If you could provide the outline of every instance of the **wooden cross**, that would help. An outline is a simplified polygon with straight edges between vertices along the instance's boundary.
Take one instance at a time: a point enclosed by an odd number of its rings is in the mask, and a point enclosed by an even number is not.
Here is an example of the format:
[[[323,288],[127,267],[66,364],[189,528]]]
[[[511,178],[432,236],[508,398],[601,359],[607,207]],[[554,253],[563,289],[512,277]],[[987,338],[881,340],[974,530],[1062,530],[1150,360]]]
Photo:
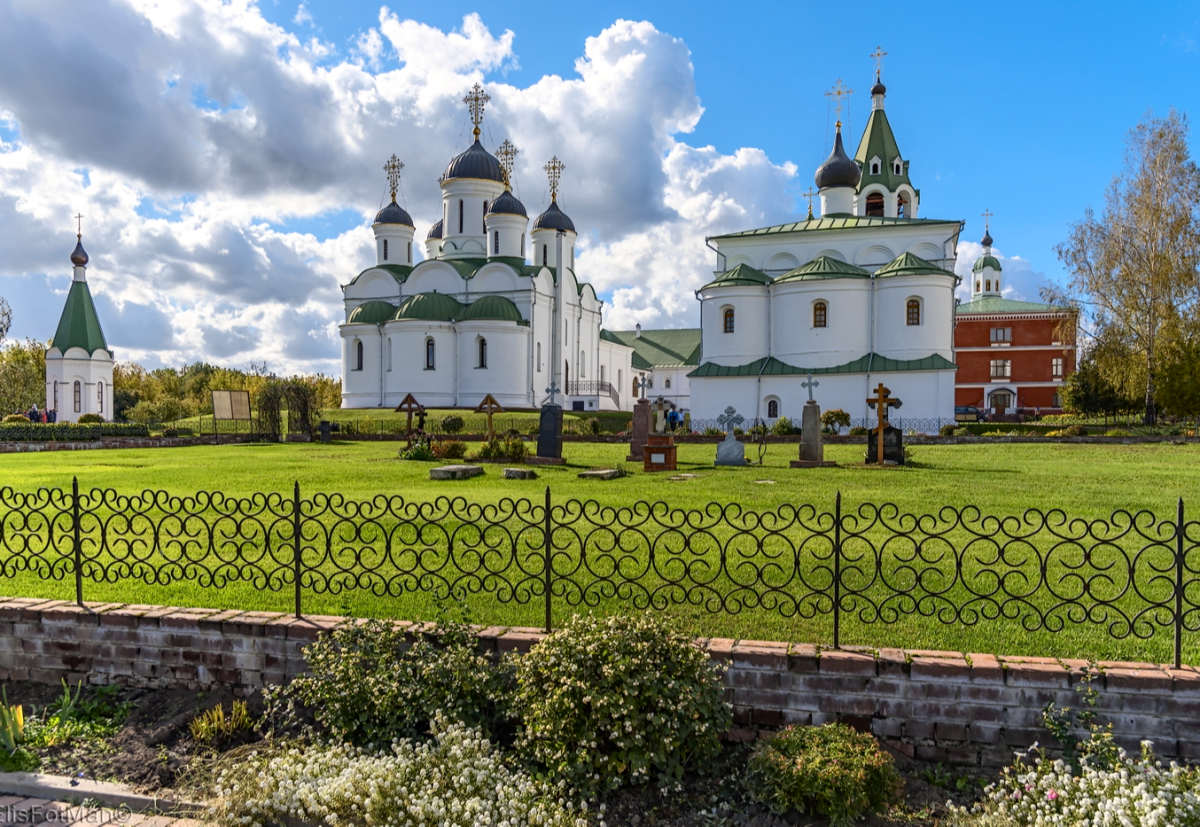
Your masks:
[[[876,81],[880,80],[883,60],[887,53],[883,51],[881,46],[877,46],[875,51],[870,56],[875,62]]]
[[[477,141],[481,133],[479,126],[482,120],[485,106],[491,99],[479,83],[476,83],[470,92],[464,97],[463,102],[467,104],[474,127],[473,132],[474,137]]]
[[[819,382],[813,379],[813,376],[810,372],[807,377],[807,381],[801,383],[801,387],[808,389],[808,401],[811,403],[815,401],[813,395],[813,388],[818,387],[819,386]]]
[[[877,465],[884,466],[884,432],[887,425],[887,411],[889,406],[895,404],[898,400],[890,397],[890,390],[879,382],[876,392],[876,396],[866,399],[867,404],[876,406],[878,419],[877,431]]]
[[[411,447],[412,422],[413,414],[419,412],[424,409],[411,393],[408,393],[395,410],[397,412],[403,412],[407,413],[406,432],[408,436],[408,447]]]
[[[388,179],[391,192],[391,198],[393,202],[395,201],[400,179],[400,171],[404,168],[404,164],[393,154],[383,167]]]
[[[487,425],[488,441],[494,440],[493,413],[502,413],[505,411],[489,392],[485,397],[480,404],[474,411],[476,413],[486,413],[487,419]]]
[[[557,189],[562,173],[565,169],[565,165],[555,156],[543,167],[548,176],[552,198],[552,202],[556,202]]]
[[[802,193],[802,196],[807,198],[808,206],[808,219],[811,220],[814,216],[812,208],[812,198],[818,194],[811,186],[806,192]]]
[[[76,218],[77,220],[77,238],[81,239],[81,220],[84,216],[81,214],[77,214]]]
[[[840,129],[841,124],[842,98],[853,94],[853,90],[846,87],[841,78],[838,78],[830,91],[824,94],[828,97],[834,98],[837,117],[837,127]]]
[[[506,189],[511,189],[511,179],[516,157],[519,151],[511,141],[506,139],[497,150],[495,154],[502,168]]]

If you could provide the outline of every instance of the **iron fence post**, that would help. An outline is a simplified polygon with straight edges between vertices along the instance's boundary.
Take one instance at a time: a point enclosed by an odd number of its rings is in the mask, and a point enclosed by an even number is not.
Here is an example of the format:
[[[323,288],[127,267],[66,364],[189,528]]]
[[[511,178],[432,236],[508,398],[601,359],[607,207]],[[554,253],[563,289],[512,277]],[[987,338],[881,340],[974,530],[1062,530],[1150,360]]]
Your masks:
[[[1183,625],[1183,599],[1185,566],[1184,553],[1184,534],[1185,530],[1184,513],[1184,502],[1180,496],[1177,506],[1176,541],[1175,561],[1176,565],[1174,627],[1174,665],[1176,669],[1181,669],[1181,656]]]
[[[294,482],[293,511],[294,573],[295,605],[295,616],[297,620],[301,618],[302,551],[301,534],[300,490],[298,481]]]
[[[834,558],[834,577],[833,624],[833,647],[836,649],[840,648],[840,569],[841,547],[841,495],[839,490],[835,498],[834,544],[833,548]]]
[[[78,481],[77,477],[73,477],[72,494],[72,516],[74,571],[76,591],[76,600],[78,607],[84,607],[82,577],[82,555],[80,509],[80,502]]]
[[[544,597],[545,611],[545,632],[549,633],[552,628],[552,610],[551,599],[552,577],[552,535],[551,512],[551,488],[547,486],[545,492],[544,535],[544,585],[545,593]]]

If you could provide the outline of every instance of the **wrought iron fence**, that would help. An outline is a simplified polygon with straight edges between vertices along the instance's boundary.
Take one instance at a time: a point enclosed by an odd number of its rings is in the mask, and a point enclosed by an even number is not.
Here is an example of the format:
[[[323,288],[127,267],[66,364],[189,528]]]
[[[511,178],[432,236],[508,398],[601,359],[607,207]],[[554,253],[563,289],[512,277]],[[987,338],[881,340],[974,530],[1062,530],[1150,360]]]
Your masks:
[[[942,426],[959,424],[953,419],[939,418],[902,417],[894,415],[888,419],[888,424],[903,431],[921,434],[937,434]],[[689,417],[686,424],[695,433],[716,432],[725,432],[726,425],[718,420]],[[755,420],[748,418],[738,427],[741,431],[748,432],[757,425],[765,423],[768,433],[773,433],[780,418],[770,418]],[[838,428],[838,434],[846,435],[852,427],[865,427],[873,430],[877,425],[877,418],[853,418],[849,426]],[[798,417],[786,419],[791,432],[798,434],[802,421]]]
[[[83,605],[88,584],[193,585],[214,590],[245,583],[256,590],[289,594],[299,618],[307,595],[340,595],[358,591],[385,598],[420,592],[444,599],[455,594],[486,594],[499,603],[537,606],[549,630],[558,610],[616,602],[640,611],[684,607],[727,616],[758,610],[796,619],[830,618],[835,648],[847,622],[889,625],[913,618],[966,627],[1005,622],[1030,633],[1093,626],[1115,639],[1173,635],[1175,664],[1180,665],[1183,635],[1200,630],[1200,523],[1186,521],[1182,499],[1174,515],[1118,510],[1105,519],[1073,517],[1058,509],[1031,509],[1014,516],[987,515],[974,507],[946,506],[917,515],[890,504],[865,503],[845,508],[840,494],[824,509],[809,503],[755,511],[730,502],[680,509],[658,501],[615,506],[577,499],[510,499],[487,505],[444,496],[424,503],[386,494],[359,501],[336,494],[258,493],[240,498],[210,491],[181,496],[155,490],[126,495],[110,489],[80,491],[76,481],[70,489],[0,490],[0,578],[33,577],[74,584],[76,601]]]

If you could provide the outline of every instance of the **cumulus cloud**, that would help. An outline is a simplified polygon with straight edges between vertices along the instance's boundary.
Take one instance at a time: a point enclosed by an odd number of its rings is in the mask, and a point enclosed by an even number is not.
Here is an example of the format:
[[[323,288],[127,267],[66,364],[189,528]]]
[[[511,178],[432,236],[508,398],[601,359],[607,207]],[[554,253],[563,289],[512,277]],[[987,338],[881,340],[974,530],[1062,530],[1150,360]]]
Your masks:
[[[1007,256],[997,247],[992,247],[992,253],[1000,262],[1002,270],[1002,297],[1019,301],[1042,302],[1042,290],[1055,286],[1043,271],[1036,271],[1028,260],[1019,256]],[[983,248],[980,243],[972,241],[960,241],[958,248],[958,256],[955,268],[956,273],[963,278],[956,292],[956,297],[965,302],[970,300],[972,267],[983,254]]]

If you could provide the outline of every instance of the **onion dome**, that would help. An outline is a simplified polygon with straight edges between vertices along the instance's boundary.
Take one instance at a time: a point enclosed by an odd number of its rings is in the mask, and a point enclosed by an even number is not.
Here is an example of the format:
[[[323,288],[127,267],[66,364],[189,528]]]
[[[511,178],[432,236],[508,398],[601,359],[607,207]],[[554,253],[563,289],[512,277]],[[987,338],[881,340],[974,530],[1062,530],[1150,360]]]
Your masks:
[[[476,139],[471,147],[451,161],[444,174],[442,181],[459,178],[468,178],[488,180],[504,183],[504,175],[499,161],[484,149],[481,143]]]
[[[991,236],[989,231],[985,228],[985,233],[981,241],[982,246],[989,248],[993,245],[993,240]]]
[[[430,229],[427,234],[426,240],[441,239],[443,236],[443,220],[439,219]]]
[[[533,230],[547,229],[576,232],[575,226],[571,220],[559,207],[556,201],[552,201],[551,205],[534,221]]]
[[[76,247],[71,255],[70,259],[73,265],[78,266],[86,266],[90,258],[82,246],[81,238],[78,238]]]
[[[457,321],[472,321],[493,320],[521,322],[523,319],[518,308],[510,299],[495,295],[489,295],[480,298],[468,305]]]
[[[488,214],[512,214],[527,217],[527,213],[526,209],[520,201],[512,194],[511,190],[507,190],[489,205]]]
[[[384,301],[372,300],[364,303],[352,310],[347,319],[347,323],[380,324],[390,320],[397,309],[396,306]]]
[[[844,148],[839,124],[834,147],[830,156],[817,170],[815,176],[815,182],[818,188],[822,190],[835,187],[857,187],[863,174],[857,163],[846,155]]]
[[[374,224],[397,224],[411,227],[415,226],[409,214],[403,208],[398,205],[393,196],[393,200],[381,210],[377,214],[374,220]]]
[[[986,255],[978,259],[973,266],[973,272],[980,272],[989,266],[996,271],[1001,272],[1002,268],[998,259],[992,255]]]
[[[404,301],[396,311],[393,318],[399,320],[447,321],[458,318],[462,314],[463,306],[451,296],[434,292],[416,294]]]

